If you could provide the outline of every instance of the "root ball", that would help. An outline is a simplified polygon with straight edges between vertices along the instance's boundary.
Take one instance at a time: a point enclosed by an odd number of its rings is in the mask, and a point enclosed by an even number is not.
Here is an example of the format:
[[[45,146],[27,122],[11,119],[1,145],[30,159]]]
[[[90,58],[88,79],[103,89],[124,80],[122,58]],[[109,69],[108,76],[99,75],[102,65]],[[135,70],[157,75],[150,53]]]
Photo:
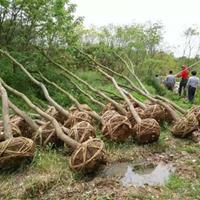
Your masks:
[[[123,141],[127,139],[133,132],[131,125],[127,117],[120,114],[113,110],[107,110],[102,116],[102,124],[103,122],[102,132],[106,138],[116,141]]]
[[[151,143],[157,141],[159,139],[160,133],[160,127],[158,123],[155,119],[148,118],[146,119],[142,119],[141,123],[136,124],[134,127],[134,129],[136,133],[136,137],[135,137],[138,142],[138,143],[143,144]]]
[[[96,137],[96,133],[95,133],[96,131],[94,127],[89,123],[85,121],[81,121],[83,122],[79,122],[76,124],[70,129],[69,136],[73,139],[80,143],[84,142],[90,138],[92,137],[94,138]]]
[[[34,155],[35,149],[35,144],[33,141],[33,140],[23,137],[15,137],[17,138],[13,138],[0,143],[0,168],[8,168],[20,165],[25,159],[32,159]]]
[[[194,113],[188,113],[185,117],[181,117],[178,121],[176,121],[172,128],[172,132],[174,136],[178,137],[183,138],[187,137],[191,132],[198,129],[198,125],[199,125],[198,121]]]
[[[90,139],[81,144],[80,147],[75,150],[71,156],[69,162],[70,168],[75,171],[88,173],[93,171],[96,170],[99,165],[106,162],[106,154],[104,149],[104,145],[103,141],[99,139],[93,138],[94,139]]]

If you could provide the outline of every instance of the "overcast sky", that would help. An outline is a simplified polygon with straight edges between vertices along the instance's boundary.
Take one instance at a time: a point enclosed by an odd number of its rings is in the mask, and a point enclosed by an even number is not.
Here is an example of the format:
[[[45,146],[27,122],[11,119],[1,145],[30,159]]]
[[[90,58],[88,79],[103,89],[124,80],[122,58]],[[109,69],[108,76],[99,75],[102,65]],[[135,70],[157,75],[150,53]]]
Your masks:
[[[97,26],[109,24],[111,23],[116,24],[144,23],[148,21],[155,22],[159,21],[164,25],[165,31],[164,38],[166,43],[170,45],[172,50],[174,51],[174,46],[177,49],[175,53],[177,55],[182,55],[183,35],[183,30],[190,26],[194,25],[198,25],[200,28],[200,0],[72,0],[73,3],[77,4],[77,8],[76,15],[85,17],[84,24],[87,28],[92,24]]]

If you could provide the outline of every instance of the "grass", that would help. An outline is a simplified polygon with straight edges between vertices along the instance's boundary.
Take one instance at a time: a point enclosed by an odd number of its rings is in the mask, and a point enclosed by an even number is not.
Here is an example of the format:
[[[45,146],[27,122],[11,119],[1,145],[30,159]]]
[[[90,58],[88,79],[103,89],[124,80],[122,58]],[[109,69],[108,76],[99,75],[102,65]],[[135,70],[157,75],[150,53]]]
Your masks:
[[[103,200],[118,199],[158,199],[162,200],[175,199],[175,200],[182,199],[200,199],[200,175],[199,144],[195,144],[190,141],[174,138],[168,130],[168,125],[164,124],[162,128],[161,134],[159,142],[147,145],[140,146],[131,139],[122,143],[109,142],[98,133],[98,137],[104,139],[106,148],[109,155],[109,162],[128,160],[135,162],[139,162],[148,159],[152,160],[157,159],[163,159],[174,163],[178,167],[176,171],[165,186],[157,186],[153,187],[147,186],[143,188],[124,188],[117,182],[113,180],[103,180],[98,177],[89,180],[81,175],[74,173],[69,169],[68,162],[69,156],[66,149],[54,149],[50,146],[44,149],[39,149],[31,164],[23,166],[16,171],[1,172],[0,177],[0,199],[93,199]],[[43,108],[46,108],[47,104],[39,88],[33,85],[18,71],[13,81],[4,73],[4,79],[14,87],[25,93],[32,100]],[[77,74],[96,88],[106,90],[112,92],[117,93],[112,84],[99,74],[93,71],[84,71],[78,70]],[[80,100],[81,103],[87,103],[95,110],[99,112],[100,108],[81,94],[62,76],[57,79],[58,74],[53,73],[51,68],[46,74],[50,80],[54,80]],[[72,105],[68,98],[51,87],[48,87],[50,93],[55,100],[60,104],[67,107]],[[178,95],[174,95],[166,90],[166,96],[186,109],[192,107],[184,100],[179,98]],[[10,98],[20,107],[27,111],[30,109],[22,101],[10,94]],[[137,94],[133,93],[135,97],[144,102],[146,99]],[[199,104],[200,95],[199,90],[194,104]],[[148,85],[148,90],[155,94],[155,89]],[[81,87],[90,93],[84,86]],[[15,78],[19,80],[15,84]],[[186,171],[181,171],[182,167]],[[126,84],[122,81],[121,83]]]
[[[153,187],[147,186],[143,188],[125,188],[116,183],[111,180],[104,180],[97,177],[91,180],[79,174],[73,173],[68,166],[68,155],[64,153],[66,149],[52,149],[50,146],[45,149],[38,149],[35,157],[32,163],[23,167],[17,171],[11,172],[5,172],[0,174],[0,180],[1,184],[0,191],[0,195],[2,199],[57,199],[61,198],[74,199],[143,199],[158,199],[162,200],[173,199],[200,199],[199,195],[200,177],[200,161],[198,160],[199,156],[199,145],[191,143],[188,147],[188,141],[173,138],[167,130],[163,131],[159,142],[148,145],[140,146],[135,143],[131,139],[123,143],[112,143],[105,140],[106,148],[109,155],[109,162],[132,160],[135,163],[148,159],[155,159],[160,157],[167,160],[169,155],[173,154],[175,157],[169,162],[173,162],[177,167],[177,171],[173,175],[165,186],[159,186]],[[186,169],[188,168],[193,171],[178,171],[183,168]],[[196,177],[190,177],[190,174],[196,174]],[[176,146],[172,147],[171,143],[172,143]],[[76,192],[80,189],[82,192]],[[185,151],[187,153],[180,154]],[[192,161],[196,159],[196,163]]]

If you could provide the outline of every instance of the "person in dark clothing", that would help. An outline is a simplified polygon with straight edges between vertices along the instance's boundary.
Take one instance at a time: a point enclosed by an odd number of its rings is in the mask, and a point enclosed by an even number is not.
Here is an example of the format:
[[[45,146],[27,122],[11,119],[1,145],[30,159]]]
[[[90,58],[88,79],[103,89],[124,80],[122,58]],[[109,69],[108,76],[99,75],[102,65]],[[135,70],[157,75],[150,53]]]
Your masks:
[[[186,65],[182,65],[182,70],[177,76],[177,77],[181,77],[181,80],[179,86],[179,90],[178,90],[180,97],[182,94],[182,89],[183,91],[183,95],[186,96],[186,88],[189,76],[189,70],[187,66]]]
[[[198,87],[199,83],[199,79],[200,78],[196,77],[197,72],[196,71],[192,71],[191,73],[192,75],[188,80],[187,87],[188,85],[188,98],[189,102],[193,103],[194,98],[195,96],[196,88]]]

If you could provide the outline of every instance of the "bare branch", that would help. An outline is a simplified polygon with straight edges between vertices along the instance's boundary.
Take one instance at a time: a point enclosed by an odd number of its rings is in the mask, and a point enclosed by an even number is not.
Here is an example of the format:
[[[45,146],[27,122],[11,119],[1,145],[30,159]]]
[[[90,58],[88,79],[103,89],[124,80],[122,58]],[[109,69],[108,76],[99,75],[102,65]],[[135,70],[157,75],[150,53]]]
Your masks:
[[[35,79],[25,68],[22,64],[21,64],[15,59],[7,52],[0,49],[0,53],[4,54],[6,56],[16,64],[30,79],[33,83],[40,87],[41,87],[42,90],[44,94],[46,99],[48,100],[51,105],[55,106],[57,110],[67,117],[71,116],[70,115],[70,113],[61,106],[51,98],[49,94],[47,89],[44,84]]]
[[[11,126],[10,121],[9,113],[8,98],[7,93],[5,89],[0,82],[0,90],[2,101],[2,114],[3,122],[4,134],[5,140],[7,139],[11,139],[13,138]]]
[[[55,62],[44,53],[45,57],[56,66],[60,69],[62,70],[74,78],[82,83],[86,86],[92,91],[93,91],[93,92],[98,94],[104,98],[108,101],[112,103],[116,108],[119,112],[121,114],[126,115],[126,110],[118,103],[106,95],[102,92],[98,90],[93,87],[88,83],[73,73],[67,69],[65,68],[61,65]]]
[[[124,99],[128,105],[132,114],[138,124],[139,123],[141,122],[141,119],[135,109],[132,104],[128,98],[124,93],[123,91],[118,85],[115,79],[102,70],[98,67],[97,66],[97,70],[107,77],[107,78],[111,80],[118,91]]]
[[[40,71],[40,75],[42,78],[44,80],[49,84],[54,86],[55,87],[60,91],[66,95],[74,104],[75,102],[76,107],[81,111],[83,111],[81,105],[80,104],[78,101],[78,100],[65,90],[59,86],[54,82],[49,80],[45,77],[44,78],[44,74],[43,76],[41,72]],[[86,112],[99,121],[101,121],[101,118],[96,112],[92,111],[93,112],[89,111],[84,111],[85,112]]]
[[[149,93],[144,86],[140,80],[136,75],[134,71],[134,70],[131,70],[129,65],[126,61],[125,59],[124,59],[119,55],[115,52],[114,53],[125,65],[128,70],[131,74],[136,80],[142,89],[146,94],[150,94]],[[129,61],[131,63],[132,69],[135,69],[133,67],[133,63],[132,62],[128,57],[127,55],[128,62]]]
[[[38,131],[39,127],[26,113],[21,110],[9,100],[9,102],[8,102],[10,107],[15,113],[23,118],[30,126],[34,131]]]
[[[80,144],[74,140],[72,139],[63,132],[62,129],[56,119],[46,113],[37,106],[32,103],[28,97],[18,91],[14,89],[9,86],[1,79],[1,81],[5,88],[14,94],[20,97],[26,102],[28,106],[39,114],[44,118],[47,120],[48,120],[53,124],[56,131],[57,136],[67,144],[73,148],[75,149],[76,148],[80,146]]]
[[[83,94],[88,97],[91,101],[100,106],[101,106],[101,108],[105,107],[105,104],[104,104],[96,99],[95,99],[90,95],[78,86],[78,84],[77,84],[68,77],[70,82]]]

